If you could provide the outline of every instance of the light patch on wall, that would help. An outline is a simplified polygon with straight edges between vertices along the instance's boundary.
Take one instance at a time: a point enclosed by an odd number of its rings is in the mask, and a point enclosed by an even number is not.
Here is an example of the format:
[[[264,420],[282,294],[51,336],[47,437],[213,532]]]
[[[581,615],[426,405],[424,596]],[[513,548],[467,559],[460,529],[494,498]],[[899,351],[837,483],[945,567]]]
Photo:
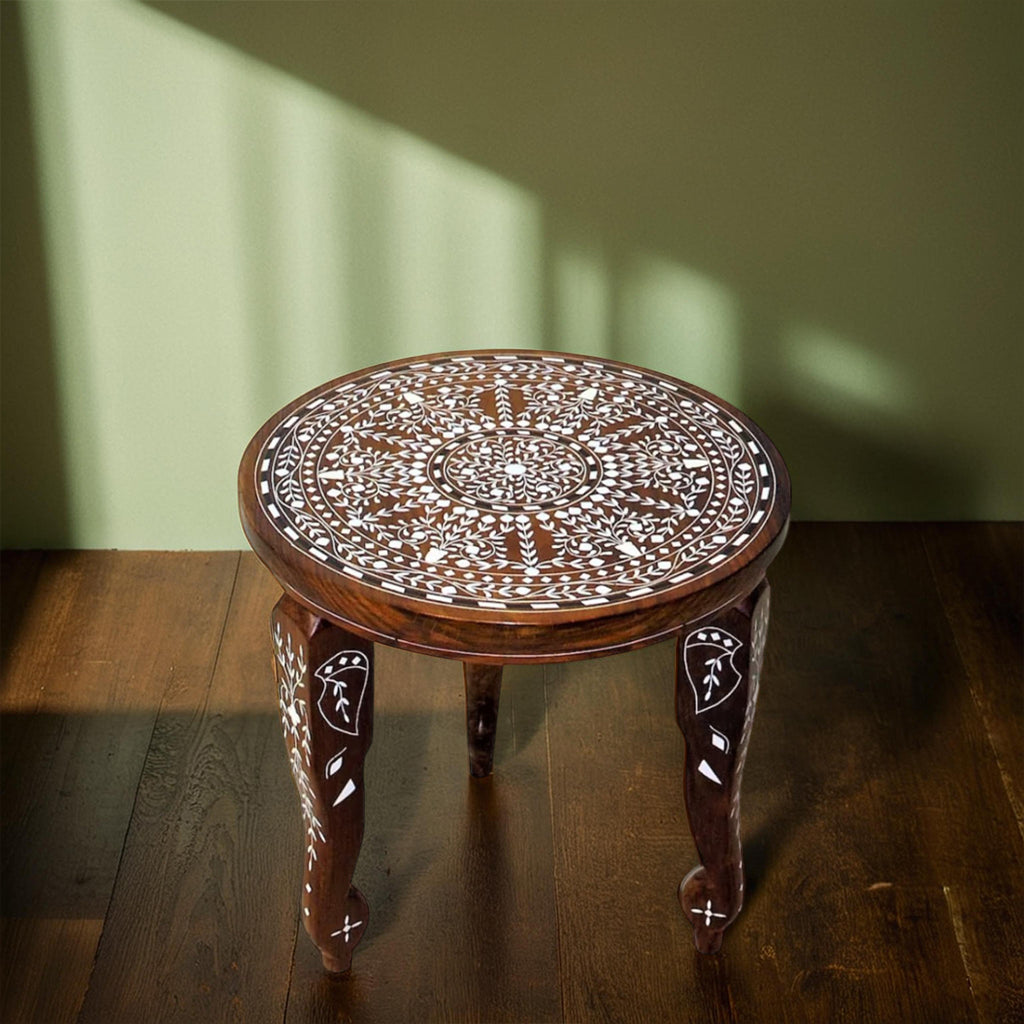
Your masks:
[[[452,156],[404,132],[389,130],[380,138],[385,162],[384,235],[388,242],[387,271],[395,320],[393,327],[398,354],[472,348],[531,348],[540,346],[539,257],[542,218],[540,202],[529,193],[484,170]]]
[[[740,400],[739,305],[732,292],[717,282],[682,265],[659,257],[645,256],[634,259],[627,268],[622,287],[621,300],[622,306],[621,349],[627,360],[667,372],[709,390],[730,401]]]
[[[562,351],[604,356],[612,355],[611,293],[607,258],[598,240],[577,235],[571,237],[567,234],[553,244],[551,275],[553,327],[553,346]]]
[[[43,175],[41,194],[56,304],[54,345],[62,408],[73,547],[240,548],[235,491],[236,464],[246,440],[272,410],[314,384],[372,362],[439,349],[541,346],[541,205],[534,195],[142,5],[109,3],[24,5],[29,64]]]
[[[880,355],[861,345],[826,330],[805,325],[794,325],[784,330],[780,354],[784,364],[784,376],[791,380],[790,398],[799,400],[817,408],[831,419],[844,420],[862,429],[871,429],[881,432],[894,421],[911,420],[918,415],[918,401],[911,382],[906,374]]]

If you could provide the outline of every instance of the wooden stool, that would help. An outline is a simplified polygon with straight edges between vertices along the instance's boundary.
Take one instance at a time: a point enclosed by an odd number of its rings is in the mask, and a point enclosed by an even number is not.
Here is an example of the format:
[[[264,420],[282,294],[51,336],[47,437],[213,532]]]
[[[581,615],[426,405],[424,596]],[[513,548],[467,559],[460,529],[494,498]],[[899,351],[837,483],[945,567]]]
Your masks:
[[[739,830],[740,779],[754,711],[769,614],[766,568],[784,541],[790,506],[789,475],[775,447],[745,415],[706,392],[670,377],[608,360],[528,351],[485,351],[400,360],[338,378],[292,402],[262,427],[245,450],[239,473],[240,512],[249,543],[286,591],[271,615],[281,719],[306,831],[301,915],[328,971],[345,971],[369,920],[366,900],[351,884],[364,830],[363,763],[372,738],[373,642],[464,661],[470,772],[477,777],[491,773],[502,664],[566,661],[609,654],[677,637],[676,716],[686,740],[685,803],[701,863],[678,887],[699,950],[713,953],[743,904],[743,879]]]

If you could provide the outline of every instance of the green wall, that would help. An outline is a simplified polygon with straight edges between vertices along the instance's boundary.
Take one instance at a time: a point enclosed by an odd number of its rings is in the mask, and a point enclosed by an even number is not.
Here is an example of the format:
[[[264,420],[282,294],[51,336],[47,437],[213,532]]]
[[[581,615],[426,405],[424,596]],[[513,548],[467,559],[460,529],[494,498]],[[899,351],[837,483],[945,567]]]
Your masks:
[[[3,4],[2,528],[6,547],[235,548],[244,544],[235,513],[234,472],[242,447],[266,416],[300,391],[353,368],[404,354],[474,347],[543,347],[608,355],[665,370],[722,393],[761,421],[791,463],[797,517],[835,519],[1024,518],[1024,158],[1024,8],[1015,3],[840,4],[690,3],[154,4],[99,2]]]

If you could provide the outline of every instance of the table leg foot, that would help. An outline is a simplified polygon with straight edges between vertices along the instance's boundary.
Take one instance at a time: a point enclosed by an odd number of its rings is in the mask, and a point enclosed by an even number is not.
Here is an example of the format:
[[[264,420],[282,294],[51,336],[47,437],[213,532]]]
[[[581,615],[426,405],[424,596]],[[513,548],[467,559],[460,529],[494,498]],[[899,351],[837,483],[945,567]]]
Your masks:
[[[475,777],[486,777],[492,772],[502,674],[502,666],[464,662],[464,671],[466,706],[467,736],[470,772]]]
[[[749,597],[737,605],[681,632],[677,641],[676,716],[686,741],[685,797],[688,816],[701,864],[684,878],[678,893],[682,910],[693,925],[696,948],[705,954],[719,951],[725,929],[734,921],[742,908],[744,881],[739,830],[741,777],[753,719],[768,623],[770,591],[764,580]]]
[[[363,762],[372,740],[373,670],[373,644],[325,621],[286,596],[275,605],[271,621],[281,718],[288,755],[300,802],[305,839],[301,910],[304,926],[321,953],[325,969],[335,974],[349,969],[353,951],[363,935],[368,921],[368,903],[351,884],[364,830]]]
[[[334,957],[322,951],[321,956],[322,964],[325,971],[332,974],[341,974],[346,972],[350,969],[351,963],[351,957],[346,961]]]
[[[711,916],[712,925],[707,925],[708,916],[719,906],[710,892],[707,882],[707,873],[701,865],[690,871],[680,884],[677,895],[684,914],[693,924],[695,945],[699,952],[707,954],[716,953],[720,950],[724,935],[725,925],[716,925],[719,919]]]

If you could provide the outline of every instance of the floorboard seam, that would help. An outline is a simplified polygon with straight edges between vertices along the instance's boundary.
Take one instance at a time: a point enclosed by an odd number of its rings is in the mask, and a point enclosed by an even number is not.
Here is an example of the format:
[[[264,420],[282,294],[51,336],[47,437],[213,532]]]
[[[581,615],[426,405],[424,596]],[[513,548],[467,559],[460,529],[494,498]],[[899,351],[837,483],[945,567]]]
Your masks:
[[[118,861],[103,917],[103,924],[98,937],[87,984],[75,1020],[79,1021],[87,1003],[97,962],[104,947],[103,939],[110,916],[111,908],[121,875],[128,838],[130,834],[149,754],[160,716],[159,707],[153,716],[149,740],[146,746],[146,755],[143,757],[133,797],[131,810],[128,816]]]
[[[232,607],[240,570],[242,553],[238,551],[231,587],[226,604],[226,609],[211,670],[204,693],[203,703],[199,713],[200,721],[205,718],[209,702],[209,698],[213,682],[215,680]]]
[[[555,822],[552,774],[548,696],[548,665],[542,665],[542,677],[547,773],[547,784],[549,804],[549,813],[552,841],[552,859],[553,887],[555,899],[555,926],[560,1004],[560,1019],[565,1022],[565,988],[563,974],[563,964],[560,919],[557,859],[555,855]]]
[[[977,1001],[967,955],[967,939],[963,925],[962,914],[955,897],[950,887],[943,884],[942,889],[956,940],[968,987],[977,1012]]]
[[[160,705],[154,714],[150,733],[135,789],[114,877],[103,918],[103,924],[97,942],[89,977],[76,1018],[79,1021],[88,999],[96,964],[103,946],[103,940],[113,901],[121,875],[127,843],[131,830],[133,821],[153,739],[162,713],[166,687]],[[239,572],[241,557],[239,552],[236,561],[231,589],[225,607],[224,617],[215,655],[205,690],[203,708],[204,714],[208,701],[210,688],[215,677]],[[173,679],[173,667],[170,678]]]
[[[288,1016],[291,992],[294,976],[294,968],[297,948],[301,930],[298,913],[296,913],[293,919],[293,935],[292,954],[288,968],[288,979],[283,1010],[283,1014],[281,1020],[282,1024],[286,1024]]]
[[[743,799],[761,899],[785,895],[760,922],[748,918],[717,958],[671,942],[680,920],[672,882],[683,844],[693,853],[680,792],[686,743],[673,722],[669,647],[628,654],[629,660],[537,665],[528,702],[510,681],[505,757],[517,768],[464,834],[451,817],[464,812],[463,773],[413,775],[434,757],[435,684],[448,688],[449,674],[407,679],[390,709],[396,729],[381,791],[401,793],[375,838],[383,870],[400,835],[404,887],[398,896],[413,922],[436,931],[363,947],[349,976],[326,975],[280,865],[281,827],[296,827],[295,789],[272,748],[281,744],[273,699],[251,679],[264,676],[257,640],[271,588],[251,552],[171,557],[46,554],[10,670],[19,673],[4,780],[18,809],[38,797],[64,814],[75,843],[19,811],[16,858],[5,849],[5,885],[39,894],[37,916],[12,919],[0,1019],[88,1024],[181,1017],[197,1023],[235,1017],[272,1024],[337,1021],[511,1020],[646,1024],[664,1020],[791,1022],[887,1020],[1024,1022],[1020,859],[1024,798],[1018,752],[1021,533],[997,543],[978,528],[854,526],[796,529],[778,575],[782,604],[772,625],[766,678]],[[419,869],[433,849],[454,849],[466,879]],[[447,916],[437,910],[463,889],[489,909],[481,915],[469,897]],[[865,567],[844,583],[845,548]],[[548,794],[549,850],[541,849],[544,788]],[[382,877],[381,915],[395,895]],[[751,788],[768,802],[754,815]],[[253,943],[269,941],[260,964]]]

